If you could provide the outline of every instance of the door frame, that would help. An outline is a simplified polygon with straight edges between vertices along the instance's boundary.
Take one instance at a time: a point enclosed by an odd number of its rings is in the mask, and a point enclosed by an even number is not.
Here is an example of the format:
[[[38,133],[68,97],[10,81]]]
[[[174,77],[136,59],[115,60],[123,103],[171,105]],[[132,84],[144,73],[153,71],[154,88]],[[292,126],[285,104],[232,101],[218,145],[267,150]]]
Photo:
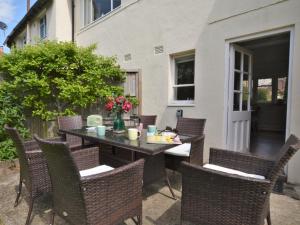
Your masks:
[[[136,86],[138,89],[138,94],[137,98],[139,102],[138,108],[138,112],[141,116],[142,114],[142,74],[141,69],[125,69],[125,73],[135,73],[137,74],[138,82],[137,81]]]
[[[293,65],[294,37],[295,33],[294,30],[294,26],[289,26],[278,29],[264,31],[253,34],[245,35],[233,38],[227,39],[225,41],[225,79],[224,83],[225,85],[224,92],[225,90],[224,99],[224,116],[223,145],[225,149],[229,147],[229,119],[230,108],[229,104],[230,84],[230,46],[236,42],[245,41],[267,37],[286,32],[290,32],[289,55],[288,81],[288,94],[287,105],[286,122],[286,126],[285,139],[287,139],[290,134],[291,116],[292,91],[292,85],[293,73],[292,69]]]

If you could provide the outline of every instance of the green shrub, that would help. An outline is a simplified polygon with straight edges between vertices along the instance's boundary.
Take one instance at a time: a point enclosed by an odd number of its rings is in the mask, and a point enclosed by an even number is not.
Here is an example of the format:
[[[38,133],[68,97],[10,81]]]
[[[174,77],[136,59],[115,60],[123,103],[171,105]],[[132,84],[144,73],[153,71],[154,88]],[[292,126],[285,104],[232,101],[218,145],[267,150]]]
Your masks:
[[[21,105],[19,105],[16,99],[15,95],[7,91],[5,83],[0,83],[0,160],[8,160],[16,158],[16,151],[14,146],[12,142],[8,137],[5,131],[4,126],[6,124],[17,128],[21,135],[25,138],[29,137],[29,133],[24,125],[25,119],[23,114]]]
[[[17,157],[16,150],[13,143],[9,138],[8,140],[7,140],[0,142],[0,161],[7,160],[11,160]]]
[[[45,41],[34,45],[27,45],[21,49],[12,49],[11,53],[7,54],[0,59],[0,69],[6,83],[6,89],[11,93],[16,95],[18,103],[23,107],[27,114],[38,117],[44,120],[50,120],[62,115],[70,115],[75,114],[78,109],[87,107],[99,101],[105,102],[107,96],[118,95],[122,93],[124,89],[118,84],[124,81],[124,73],[117,64],[115,58],[109,57],[99,56],[93,53],[95,46],[91,46],[86,48],[76,46],[76,44],[68,42]]]
[[[105,57],[94,54],[95,45],[88,47],[78,47],[75,43],[66,42],[46,41],[33,45],[27,45],[21,49],[13,48],[10,53],[6,54],[0,58],[0,75],[3,79],[0,85],[0,160],[6,160],[16,157],[16,152],[11,141],[9,141],[4,129],[5,124],[16,127],[24,138],[29,137],[29,131],[24,127],[25,119],[25,115],[31,117],[37,117],[43,120],[51,120],[56,118],[57,116],[74,114],[80,110],[96,103],[104,103],[108,96],[119,95],[123,94],[123,89],[119,84],[125,80],[125,73],[121,70],[114,57]]]

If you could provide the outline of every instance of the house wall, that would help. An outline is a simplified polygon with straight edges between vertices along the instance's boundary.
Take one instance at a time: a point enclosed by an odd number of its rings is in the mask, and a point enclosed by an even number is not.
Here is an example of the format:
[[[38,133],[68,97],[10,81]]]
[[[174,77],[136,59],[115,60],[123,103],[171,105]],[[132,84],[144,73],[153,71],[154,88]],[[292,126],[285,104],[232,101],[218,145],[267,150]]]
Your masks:
[[[56,0],[54,1],[55,15],[55,39],[59,41],[71,41],[72,39],[72,1],[70,0],[66,0],[62,1],[60,0]]]
[[[290,116],[291,120],[290,132],[300,136],[300,89],[298,88],[300,80],[300,64],[295,62],[300,61],[300,2],[296,0],[262,0],[244,1],[232,0],[224,1],[218,0],[214,1],[208,0],[197,1],[193,0],[166,0],[162,1],[148,0],[138,0],[131,2],[123,1],[120,9],[82,29],[81,25],[80,16],[76,16],[76,40],[79,45],[87,46],[94,43],[98,44],[97,53],[105,55],[116,55],[120,64],[125,69],[141,69],[142,79],[143,101],[142,110],[143,114],[157,114],[159,128],[168,125],[175,126],[176,122],[175,111],[182,108],[185,117],[200,117],[207,118],[205,154],[207,159],[209,146],[225,147],[226,106],[226,73],[225,68],[226,42],[238,37],[242,37],[293,25],[295,33],[292,73],[291,112]],[[175,53],[195,49],[196,60],[195,65],[195,106],[169,106],[169,99],[171,94],[170,55]],[[300,183],[300,177],[298,172],[300,168],[300,153],[289,163],[289,181]],[[164,54],[154,55],[154,46],[164,45]],[[80,0],[76,0],[76,15],[81,15],[80,8]],[[132,58],[129,62],[124,60],[124,55],[130,53]]]

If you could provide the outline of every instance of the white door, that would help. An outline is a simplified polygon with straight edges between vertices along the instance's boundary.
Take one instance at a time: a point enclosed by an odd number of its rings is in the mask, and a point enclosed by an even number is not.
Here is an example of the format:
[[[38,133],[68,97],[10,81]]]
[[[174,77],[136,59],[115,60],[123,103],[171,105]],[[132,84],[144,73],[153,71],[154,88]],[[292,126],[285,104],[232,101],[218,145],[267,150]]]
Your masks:
[[[250,104],[252,88],[252,63],[253,59],[252,53],[248,50],[239,46],[232,44],[230,48],[230,82],[229,87],[228,130],[228,139],[229,149],[234,151],[245,152],[249,151],[250,139],[251,117],[251,106]]]

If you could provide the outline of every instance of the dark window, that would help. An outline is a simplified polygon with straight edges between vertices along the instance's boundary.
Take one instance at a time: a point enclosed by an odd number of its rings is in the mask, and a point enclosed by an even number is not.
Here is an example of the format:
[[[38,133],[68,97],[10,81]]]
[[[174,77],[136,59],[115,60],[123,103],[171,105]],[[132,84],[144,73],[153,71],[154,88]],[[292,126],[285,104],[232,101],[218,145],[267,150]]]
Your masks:
[[[47,34],[46,29],[47,29],[46,16],[47,15],[43,16],[40,20],[40,38],[42,39],[46,38]]]
[[[189,101],[194,100],[195,90],[194,82],[195,64],[195,60],[194,55],[190,55],[192,56],[179,57],[175,58],[175,71],[174,100],[185,101]]]

